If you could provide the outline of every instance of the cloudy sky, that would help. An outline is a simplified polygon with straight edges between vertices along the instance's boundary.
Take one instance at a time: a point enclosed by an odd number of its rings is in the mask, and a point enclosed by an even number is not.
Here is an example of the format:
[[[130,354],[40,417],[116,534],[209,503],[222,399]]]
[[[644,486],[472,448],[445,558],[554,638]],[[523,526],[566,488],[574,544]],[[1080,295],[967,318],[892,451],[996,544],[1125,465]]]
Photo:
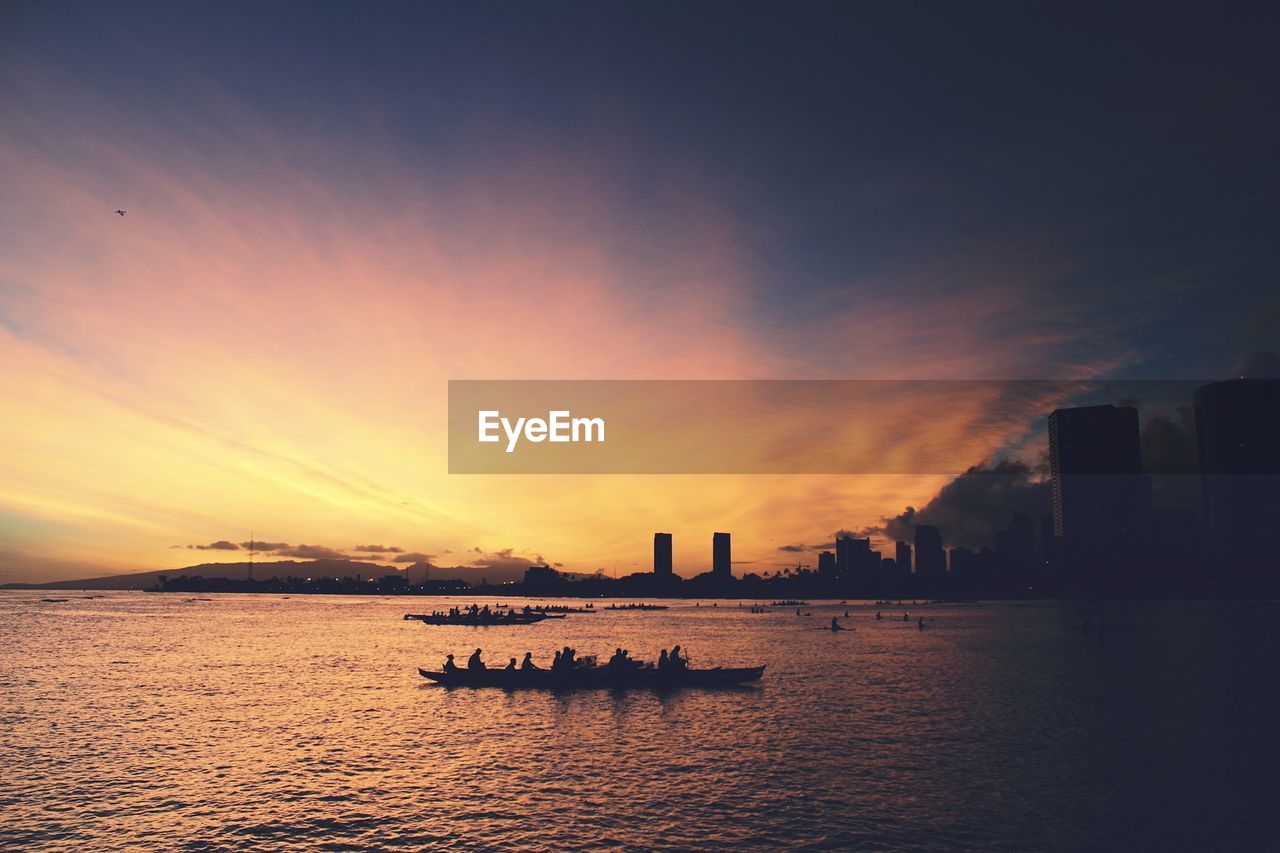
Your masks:
[[[1079,4],[613,4],[77,4],[16,2],[0,15],[0,582],[86,576],[232,558],[250,531],[292,553],[422,554],[445,566],[543,558],[585,571],[647,569],[653,530],[675,533],[677,568],[688,575],[707,567],[711,530],[732,530],[739,570],[774,568],[797,557],[779,549],[870,526],[930,500],[952,476],[472,477],[446,474],[445,405],[448,378],[1191,378],[1224,376],[1243,353],[1278,349],[1277,202],[1274,11],[1087,8]]]

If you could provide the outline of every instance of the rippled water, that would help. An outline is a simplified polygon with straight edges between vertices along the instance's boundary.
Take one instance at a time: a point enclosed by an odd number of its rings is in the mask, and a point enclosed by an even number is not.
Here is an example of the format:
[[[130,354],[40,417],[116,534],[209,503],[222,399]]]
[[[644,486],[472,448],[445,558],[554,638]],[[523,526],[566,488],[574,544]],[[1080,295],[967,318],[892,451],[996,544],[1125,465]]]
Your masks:
[[[160,595],[0,592],[0,845],[228,848],[426,846],[520,849],[990,846],[1010,848],[1267,846],[1276,830],[1276,603],[1165,603],[1148,605],[992,604],[912,607],[929,625],[874,620],[874,606],[851,606],[855,630],[833,635],[820,627],[845,606],[814,606],[812,619],[785,608],[754,616],[734,603],[697,607],[681,602],[664,612],[603,612],[530,627],[444,628],[403,621],[401,614],[458,603],[446,599]],[[439,688],[422,681],[415,668],[482,646],[493,665],[531,649],[544,661],[559,644],[604,656],[620,645],[645,658],[677,641],[686,644],[696,665],[770,665],[759,687],[726,691],[522,692]]]

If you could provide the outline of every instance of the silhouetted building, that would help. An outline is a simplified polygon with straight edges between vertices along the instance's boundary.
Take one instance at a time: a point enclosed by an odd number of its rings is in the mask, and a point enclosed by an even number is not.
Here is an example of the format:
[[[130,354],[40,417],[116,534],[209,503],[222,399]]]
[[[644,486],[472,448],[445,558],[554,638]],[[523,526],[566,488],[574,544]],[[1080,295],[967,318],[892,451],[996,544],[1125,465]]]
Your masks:
[[[994,580],[996,588],[1005,592],[1026,592],[1032,584],[1037,571],[1037,558],[1035,546],[1035,526],[1030,515],[1018,513],[1013,516],[1008,526],[996,533],[996,547],[997,575]]]
[[[1208,561],[1219,579],[1227,585],[1273,583],[1280,579],[1280,446],[1280,379],[1239,379],[1208,384],[1195,391],[1194,401]]]
[[[835,554],[830,551],[821,551],[818,556],[818,572],[821,577],[828,579],[833,578],[836,574],[836,561]]]
[[[912,573],[912,550],[909,544],[900,540],[895,543],[895,561],[899,570],[907,574]]]
[[[870,538],[855,538],[849,537],[839,541],[844,542],[846,563],[842,576],[851,581],[864,582],[872,580],[879,576],[879,569],[880,555],[870,548]]]
[[[879,582],[883,577],[883,556],[879,551],[869,550],[861,565],[861,573],[857,576],[863,580],[874,583]]]
[[[949,550],[949,568],[950,576],[957,588],[967,594],[971,594],[986,591],[986,579],[979,576],[979,570],[976,552],[968,548],[956,547]]]
[[[1134,407],[1105,405],[1055,410],[1048,418],[1055,535],[1061,539],[1072,576],[1072,585],[1085,591],[1132,588],[1140,574],[1138,567],[1148,554],[1143,523],[1150,513],[1150,483],[1142,476],[1138,414]]]
[[[909,565],[905,566],[895,558],[886,557],[881,562],[881,574],[883,582],[882,593],[892,597],[910,595],[912,582]]]
[[[713,573],[716,577],[723,578],[731,577],[732,573],[731,546],[730,533],[716,532],[713,535]]]
[[[654,534],[653,575],[660,577],[670,577],[673,573],[672,542],[672,534],[659,532]]]
[[[853,565],[854,559],[853,552],[855,539],[847,535],[838,535],[835,544],[835,556],[836,572],[838,576],[847,579],[853,577]]]
[[[938,582],[946,577],[946,556],[942,543],[941,531],[938,527],[930,525],[917,525],[915,529],[915,559],[916,575],[925,583]]]
[[[1056,539],[1053,515],[1041,516],[1040,533],[1040,563],[1042,572],[1046,575],[1051,574],[1056,552]]]
[[[559,572],[548,565],[526,567],[523,582],[526,589],[537,592],[544,592],[557,590],[565,586],[567,579]]]

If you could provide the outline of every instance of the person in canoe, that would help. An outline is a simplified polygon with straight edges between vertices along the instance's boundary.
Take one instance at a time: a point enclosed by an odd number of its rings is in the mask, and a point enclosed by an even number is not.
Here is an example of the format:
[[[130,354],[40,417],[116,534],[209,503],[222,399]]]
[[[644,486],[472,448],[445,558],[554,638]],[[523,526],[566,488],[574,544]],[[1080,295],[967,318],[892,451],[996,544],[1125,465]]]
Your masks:
[[[448,654],[442,668],[443,672],[450,673],[456,672],[458,668],[455,663],[453,654]]]
[[[561,651],[557,650],[554,654],[553,661],[550,668],[552,672],[561,672],[564,668],[564,659]]]
[[[467,665],[468,670],[475,671],[485,670],[486,666],[481,659],[481,649],[477,648],[469,658]]]
[[[669,657],[669,666],[672,670],[681,671],[687,670],[688,666],[688,658],[681,655],[681,647],[677,644],[671,651]]]
[[[508,672],[515,672],[517,668],[517,663],[516,658],[512,657],[509,661],[508,665],[504,669]]]
[[[662,649],[658,658],[657,665],[657,669],[660,671],[666,671],[669,667],[669,659],[667,649]]]
[[[520,669],[525,671],[536,670],[540,670],[540,668],[533,663],[531,651],[527,651],[521,664]]]
[[[615,672],[624,672],[640,668],[642,664],[635,660],[630,658],[629,650],[623,649],[617,649],[614,655],[609,662],[610,669]]]
[[[837,617],[832,617],[830,626],[830,630],[834,632],[844,630],[843,626],[839,624]]]

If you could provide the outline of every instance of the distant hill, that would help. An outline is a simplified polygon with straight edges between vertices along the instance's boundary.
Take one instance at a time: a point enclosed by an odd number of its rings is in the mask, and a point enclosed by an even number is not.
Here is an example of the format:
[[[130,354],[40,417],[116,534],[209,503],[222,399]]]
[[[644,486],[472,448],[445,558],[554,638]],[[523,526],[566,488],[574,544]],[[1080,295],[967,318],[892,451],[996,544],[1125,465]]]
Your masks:
[[[114,590],[138,590],[155,586],[162,575],[172,578],[184,576],[243,579],[248,577],[250,562],[234,563],[207,563],[182,568],[151,571],[94,578],[31,584],[7,584],[7,588]],[[262,579],[293,576],[306,577],[350,577],[380,578],[389,574],[403,574],[401,570],[374,563],[336,559],[321,559],[310,561],[259,561],[252,564],[254,578]]]
[[[252,564],[254,578],[264,580],[272,577],[337,578],[348,577],[379,578],[392,574],[405,575],[413,585],[426,580],[463,580],[473,585],[486,581],[495,584],[522,580],[526,565],[517,563],[501,566],[438,566],[425,562],[418,562],[406,567],[395,567],[368,562],[339,559],[316,559],[318,560],[257,561]],[[74,589],[97,590],[139,590],[157,586],[160,577],[200,576],[206,578],[247,579],[251,563],[246,562],[221,562],[95,578],[35,583],[16,583],[0,585],[0,589]],[[579,578],[586,576],[562,571],[566,577]]]

